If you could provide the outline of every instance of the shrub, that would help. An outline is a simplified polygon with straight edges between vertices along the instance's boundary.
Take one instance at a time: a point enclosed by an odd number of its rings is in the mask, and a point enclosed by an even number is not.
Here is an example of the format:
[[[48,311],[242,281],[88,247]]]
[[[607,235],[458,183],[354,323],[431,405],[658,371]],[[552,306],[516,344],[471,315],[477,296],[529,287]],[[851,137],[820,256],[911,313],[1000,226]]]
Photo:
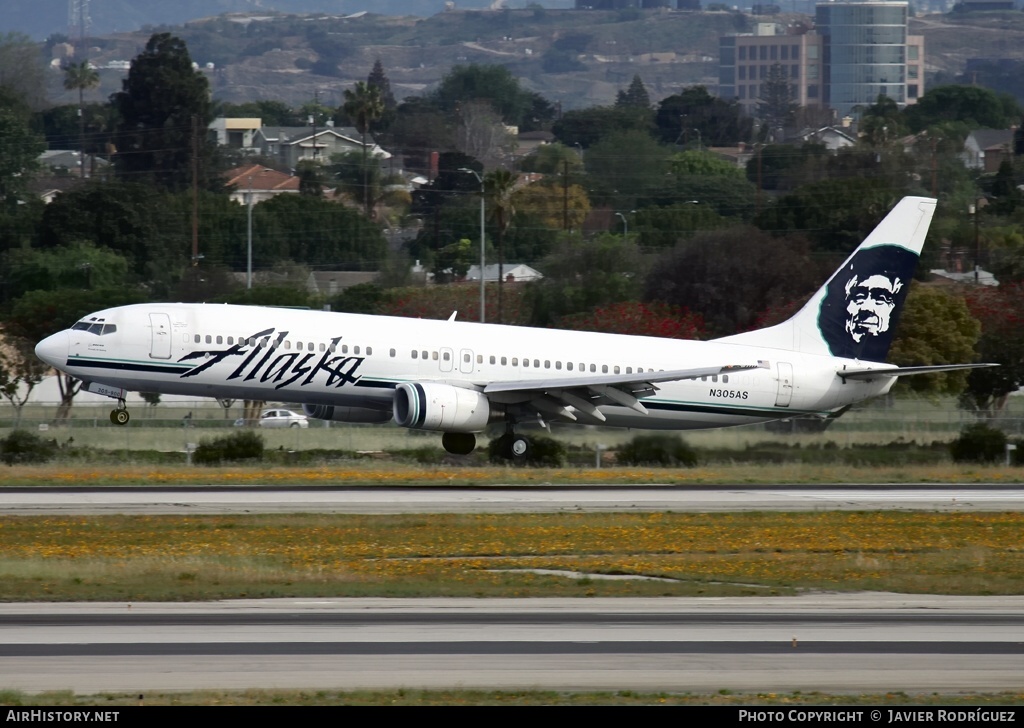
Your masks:
[[[252,460],[261,460],[264,452],[264,442],[262,436],[252,430],[243,430],[229,435],[213,439],[202,439],[199,444],[194,454],[194,463],[205,465],[213,465],[225,462]]]
[[[984,462],[989,463],[999,461],[1004,457],[1007,440],[1006,433],[982,423],[975,423],[961,430],[960,436],[950,444],[950,452],[954,462]]]
[[[693,467],[697,465],[697,453],[679,437],[672,435],[654,434],[654,435],[637,435],[629,442],[620,447],[616,456],[618,463],[630,465],[655,465],[677,467]]]
[[[16,429],[0,441],[0,459],[8,465],[23,464],[38,464],[48,462],[56,456],[58,449],[56,441],[52,439],[47,440],[30,431],[21,429]]]

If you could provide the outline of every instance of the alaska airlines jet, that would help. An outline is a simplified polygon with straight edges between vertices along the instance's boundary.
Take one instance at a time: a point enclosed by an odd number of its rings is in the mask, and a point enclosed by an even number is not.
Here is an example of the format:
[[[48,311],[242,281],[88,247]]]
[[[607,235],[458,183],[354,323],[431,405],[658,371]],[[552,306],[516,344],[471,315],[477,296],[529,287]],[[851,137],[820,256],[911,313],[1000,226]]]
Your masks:
[[[911,196],[902,200],[797,314],[776,326],[705,342],[472,323],[401,318],[279,308],[207,304],[141,304],[102,310],[37,344],[40,359],[84,382],[83,388],[118,400],[110,421],[123,425],[130,419],[124,400],[127,391],[286,402],[300,405],[309,417],[345,422],[380,423],[391,420],[403,427],[441,432],[446,451],[465,455],[475,448],[476,436],[493,423],[505,423],[502,451],[513,460],[526,456],[530,441],[515,431],[518,424],[554,421],[641,429],[680,430],[733,426],[801,416],[836,417],[854,403],[886,393],[899,376],[991,365],[961,364],[899,368],[884,362],[937,201]]]

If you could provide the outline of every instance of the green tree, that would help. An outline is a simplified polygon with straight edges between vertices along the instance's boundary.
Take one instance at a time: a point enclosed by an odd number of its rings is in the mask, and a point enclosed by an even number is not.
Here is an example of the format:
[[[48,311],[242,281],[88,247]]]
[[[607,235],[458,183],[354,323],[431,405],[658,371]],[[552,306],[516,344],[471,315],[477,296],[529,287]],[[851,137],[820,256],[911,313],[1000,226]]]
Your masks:
[[[121,119],[118,129],[116,162],[119,174],[130,181],[148,179],[166,190],[188,189],[192,179],[194,150],[198,152],[197,167],[201,187],[216,189],[220,183],[215,162],[215,146],[205,131],[213,118],[213,107],[209,97],[209,85],[204,75],[194,68],[184,41],[167,33],[157,33],[150,38],[144,50],[132,62],[122,90],[111,97]]]
[[[280,195],[254,207],[254,229],[259,232],[254,235],[253,248],[254,267],[267,269],[282,261],[302,262],[312,267],[340,270],[376,270],[386,256],[386,243],[379,228],[360,213],[342,205],[313,196]]]
[[[981,325],[971,314],[963,299],[934,286],[925,286],[915,281],[909,292],[889,355],[889,362],[903,366],[949,364],[973,361],[976,356],[975,347],[981,332]],[[901,378],[897,383],[898,390],[926,393],[957,395],[965,389],[969,371],[954,371],[935,374]]]
[[[886,178],[869,178],[831,179],[801,187],[792,193],[785,195],[763,210],[756,220],[757,226],[763,230],[803,232],[810,238],[815,249],[819,251],[831,251],[843,254],[851,253],[905,193],[904,189],[894,188]]]
[[[634,242],[625,241],[622,236],[604,233],[585,241],[581,235],[575,234],[564,237],[555,252],[546,259],[540,267],[545,273],[544,279],[529,284],[527,291],[531,325],[550,326],[561,317],[573,314],[588,312],[598,307],[625,301],[639,300],[642,291],[643,281],[648,269],[648,262]]]
[[[640,131],[625,131],[611,134],[587,150],[586,165],[592,188],[592,196],[597,202],[610,205],[618,210],[630,210],[647,203],[652,197],[664,191],[668,166],[669,149],[661,145],[648,134]]]
[[[505,234],[515,212],[512,195],[516,185],[518,175],[506,169],[497,169],[484,176],[484,193],[486,201],[485,207],[492,220],[496,234],[496,244],[498,256],[498,296],[497,323],[503,323],[504,249],[503,245]]]
[[[442,79],[438,87],[431,96],[441,110],[451,113],[463,104],[472,101],[487,101],[500,116],[505,124],[520,126],[534,102],[531,93],[522,88],[517,78],[505,66],[472,64],[454,66]]]
[[[663,249],[671,249],[682,240],[689,238],[698,232],[722,228],[729,225],[728,221],[720,216],[711,205],[695,200],[689,200],[666,206],[644,208],[636,212],[634,220],[634,227],[638,236],[638,243],[644,250]]]
[[[945,85],[930,89],[918,99],[917,103],[907,106],[904,113],[908,127],[915,133],[939,123],[955,121],[966,123],[971,129],[984,127],[998,129],[1007,128],[1021,118],[1021,107],[1011,96],[995,92],[979,86],[955,85]]]
[[[782,64],[776,63],[771,66],[764,81],[761,85],[761,91],[757,103],[758,110],[757,114],[763,126],[767,127],[768,135],[780,142],[784,140],[785,130],[793,125],[797,106],[794,100],[794,93],[793,86]]]
[[[710,336],[724,336],[753,328],[760,313],[776,305],[809,294],[820,282],[816,267],[809,256],[806,242],[796,237],[788,238],[776,237],[749,227],[735,227],[726,229],[701,232],[682,242],[657,260],[645,282],[644,301],[660,301],[702,314]]]
[[[370,191],[368,174],[366,162],[368,151],[366,140],[366,135],[371,124],[383,114],[385,108],[379,87],[358,81],[353,89],[345,89],[344,94],[345,101],[344,108],[345,112],[350,118],[354,119],[356,128],[361,135],[362,151],[364,159],[363,204],[365,213],[369,219],[373,217],[372,197]]]
[[[561,143],[569,147],[573,147],[578,144],[583,149],[589,149],[595,144],[613,134],[629,131],[635,131],[647,134],[651,128],[652,112],[631,107],[613,107],[592,107],[587,109],[567,111],[553,126],[551,131]]]
[[[644,109],[650,109],[651,103],[649,95],[639,74],[635,74],[629,87],[624,91],[620,90],[617,94],[615,105],[617,107],[630,107]]]
[[[7,251],[3,260],[9,272],[7,277],[8,295],[12,298],[17,298],[32,290],[52,290],[62,288],[111,288],[124,283],[128,278],[128,262],[124,257],[106,248],[100,248],[91,243],[78,242],[67,246],[43,249],[20,248]]]
[[[367,87],[376,88],[379,96],[386,110],[392,111],[397,107],[397,103],[392,92],[389,79],[385,72],[380,59],[377,58],[367,78]]]
[[[5,94],[17,99],[28,110],[36,110],[47,106],[45,69],[38,45],[29,36],[19,32],[8,32],[0,35],[0,87],[4,90]]]
[[[686,88],[681,93],[668,96],[660,101],[654,116],[655,133],[659,140],[667,144],[679,144],[686,139],[699,134],[703,146],[721,146],[734,145],[740,141],[749,141],[753,134],[753,120],[743,112],[737,101],[727,101],[711,95],[704,86],[699,85]]]
[[[9,208],[22,203],[27,195],[27,185],[34,171],[38,169],[38,157],[46,148],[45,140],[31,131],[27,114],[13,106],[0,106],[0,175],[0,203]]]
[[[60,194],[45,208],[39,229],[39,244],[45,248],[63,249],[82,242],[103,246],[127,258],[132,276],[149,280],[165,280],[165,273],[180,264],[183,260],[165,245],[166,240],[161,233],[162,216],[167,210],[167,198],[146,185],[126,183],[105,183],[93,182],[76,189]],[[184,255],[184,244],[182,240],[180,254]]]
[[[518,169],[523,172],[533,172],[548,175],[563,174],[567,167],[571,175],[582,172],[583,163],[577,150],[556,142],[549,144],[543,144],[518,162]]]
[[[476,262],[479,252],[477,246],[467,238],[463,238],[458,241],[447,245],[440,249],[434,259],[433,270],[436,283],[447,283],[464,279],[470,267]]]
[[[311,160],[300,160],[297,164],[295,173],[299,180],[299,195],[318,197],[323,197],[323,186],[326,178],[323,167],[318,162]]]
[[[860,126],[863,140],[873,148],[881,149],[903,137],[907,131],[907,125],[900,109],[894,100],[884,95],[879,94],[876,103],[868,107],[862,115]]]
[[[65,77],[63,83],[65,90],[78,90],[79,143],[80,157],[80,177],[85,178],[85,129],[84,96],[85,90],[98,86],[100,81],[98,72],[94,69],[88,61],[83,60],[77,63],[71,63],[64,66]]]

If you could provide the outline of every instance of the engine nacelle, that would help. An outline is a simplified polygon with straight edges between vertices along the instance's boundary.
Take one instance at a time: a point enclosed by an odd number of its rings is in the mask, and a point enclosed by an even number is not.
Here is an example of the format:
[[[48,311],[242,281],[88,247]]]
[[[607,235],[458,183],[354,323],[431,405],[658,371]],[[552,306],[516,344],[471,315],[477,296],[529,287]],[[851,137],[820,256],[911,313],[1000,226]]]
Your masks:
[[[444,384],[405,382],[396,387],[393,406],[394,422],[406,428],[469,433],[483,431],[492,418],[491,403],[485,395],[477,391]],[[497,418],[501,414],[494,412],[493,417]]]
[[[353,423],[383,423],[391,420],[391,411],[348,406],[324,405],[315,405],[303,404],[302,409],[304,414],[308,417],[316,419]]]

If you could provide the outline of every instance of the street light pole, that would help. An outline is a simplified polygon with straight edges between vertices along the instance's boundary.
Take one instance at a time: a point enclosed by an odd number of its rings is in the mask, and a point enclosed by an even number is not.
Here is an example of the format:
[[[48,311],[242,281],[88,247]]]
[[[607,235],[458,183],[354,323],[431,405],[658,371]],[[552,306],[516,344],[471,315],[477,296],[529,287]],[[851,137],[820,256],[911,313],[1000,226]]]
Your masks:
[[[480,185],[480,322],[485,324],[485,280],[484,276],[485,270],[485,196],[484,181],[481,175],[473,169],[467,168],[460,168],[459,171],[473,174],[477,179]]]
[[[979,220],[980,207],[979,200],[977,197],[973,205],[969,205],[969,212],[973,215],[974,221],[974,281],[976,285],[979,283],[979,275],[980,263],[979,265],[980,251]]]
[[[617,212],[616,211],[615,215],[621,218],[623,222],[624,228],[623,239],[624,237],[624,242],[628,242],[628,221],[626,217],[623,213]]]

